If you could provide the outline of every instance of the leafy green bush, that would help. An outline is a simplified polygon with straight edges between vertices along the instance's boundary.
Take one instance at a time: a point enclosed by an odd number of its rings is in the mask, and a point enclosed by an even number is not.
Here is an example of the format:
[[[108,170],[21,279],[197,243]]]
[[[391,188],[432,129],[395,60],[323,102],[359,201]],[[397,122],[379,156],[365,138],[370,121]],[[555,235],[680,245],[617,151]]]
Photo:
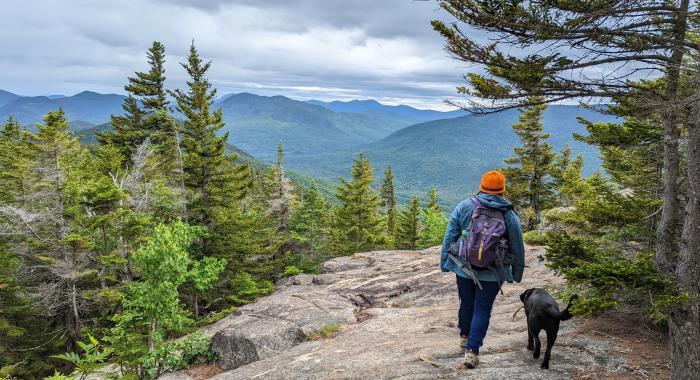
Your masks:
[[[565,277],[572,293],[576,292],[580,299],[572,306],[572,312],[577,315],[588,315],[619,307],[623,299],[625,304],[637,306],[645,313],[648,319],[663,325],[665,318],[654,312],[659,308],[661,302],[667,302],[672,292],[670,280],[660,275],[656,268],[653,252],[643,251],[627,257],[610,245],[603,245],[598,241],[588,238],[572,237],[565,233],[557,233],[548,240],[549,245],[546,252],[547,265]]]
[[[428,248],[441,244],[447,227],[448,221],[443,211],[431,209],[424,209],[422,217],[422,229],[421,229],[418,241],[418,248]]]
[[[114,361],[129,374],[135,374],[141,378],[157,378],[163,371],[175,369],[183,361],[183,350],[193,350],[198,347],[197,342],[190,343],[190,338],[174,343],[167,340],[177,334],[184,332],[193,322],[180,303],[178,288],[184,284],[190,284],[199,291],[204,291],[212,287],[227,262],[208,257],[198,261],[192,260],[188,252],[190,246],[195,239],[206,232],[203,228],[190,226],[177,220],[169,225],[159,224],[149,238],[134,254],[134,261],[141,273],[140,281],[132,281],[122,302],[123,311],[112,318],[116,323],[106,340],[112,345]]]
[[[536,231],[529,231],[523,233],[523,239],[525,243],[532,245],[547,245],[548,237],[547,233],[540,232]]]
[[[211,339],[199,334],[194,334],[185,337],[178,341],[165,343],[156,347],[156,349],[149,351],[142,361],[145,372],[142,376],[150,378],[157,378],[161,373],[175,371],[187,368],[193,365],[213,362],[216,358],[216,354],[209,348]]]
[[[72,352],[51,356],[71,363],[74,367],[74,372],[68,377],[57,372],[49,378],[53,380],[67,378],[71,379],[75,378],[80,380],[85,379],[88,375],[92,374],[107,365],[106,361],[111,353],[111,349],[103,347],[98,340],[90,335],[88,335],[89,343],[76,342],[83,352],[82,355]]]
[[[282,272],[283,277],[288,277],[298,275],[303,273],[303,271],[297,267],[292,265],[285,267],[283,274]]]
[[[274,288],[272,282],[265,280],[257,281],[252,275],[246,272],[239,272],[231,281],[234,293],[228,296],[228,300],[237,305],[243,305],[251,302],[260,297],[271,293]]]

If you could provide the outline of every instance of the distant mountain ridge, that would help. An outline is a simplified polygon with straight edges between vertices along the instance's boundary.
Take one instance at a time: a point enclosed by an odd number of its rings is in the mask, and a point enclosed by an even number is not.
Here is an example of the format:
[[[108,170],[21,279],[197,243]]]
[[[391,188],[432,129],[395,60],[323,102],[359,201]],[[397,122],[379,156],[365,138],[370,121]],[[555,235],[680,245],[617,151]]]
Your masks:
[[[107,122],[112,114],[117,115],[123,113],[121,105],[125,96],[114,94],[102,94],[90,91],[84,91],[72,96],[21,96],[3,91],[0,94],[0,120],[4,121],[11,116],[15,118],[23,125],[33,125],[42,121],[43,116],[48,112],[63,108],[68,119],[72,124],[73,129],[80,129]],[[4,102],[3,99],[10,99]]]
[[[263,160],[272,161],[276,154],[276,143],[282,140],[288,153],[301,154],[322,152],[366,144],[381,139],[402,128],[416,123],[415,119],[384,116],[379,114],[335,111],[319,105],[295,100],[282,96],[264,96],[247,93],[242,93],[222,97],[213,107],[222,109],[226,125],[224,131],[229,132],[232,140],[242,149]]]
[[[385,105],[375,100],[365,100],[335,101],[327,102],[315,100],[308,100],[307,103],[318,105],[337,112],[358,113],[365,113],[380,116],[388,117],[391,115],[396,118],[402,118],[406,120],[411,120],[414,124],[434,120],[445,119],[467,115],[466,111],[460,110],[448,111],[446,112],[433,110],[419,109],[405,105]]]
[[[404,201],[415,193],[421,196],[433,185],[437,186],[444,205],[450,208],[470,194],[475,192],[482,172],[504,166],[503,160],[513,155],[513,149],[519,142],[511,127],[518,119],[519,113],[516,109],[503,112],[485,115],[471,115],[422,123],[403,128],[381,140],[353,148],[311,155],[288,155],[287,160],[288,166],[315,177],[331,180],[341,176],[347,177],[352,163],[352,158],[361,151],[369,158],[375,170],[375,177],[380,179],[385,166],[392,165],[399,200]],[[550,105],[544,114],[543,123],[547,132],[552,133],[549,141],[557,151],[571,145],[574,154],[584,154],[586,175],[600,169],[599,155],[595,147],[573,140],[572,133],[586,134],[585,127],[576,121],[578,115],[593,121],[616,121],[614,117],[576,106]]]

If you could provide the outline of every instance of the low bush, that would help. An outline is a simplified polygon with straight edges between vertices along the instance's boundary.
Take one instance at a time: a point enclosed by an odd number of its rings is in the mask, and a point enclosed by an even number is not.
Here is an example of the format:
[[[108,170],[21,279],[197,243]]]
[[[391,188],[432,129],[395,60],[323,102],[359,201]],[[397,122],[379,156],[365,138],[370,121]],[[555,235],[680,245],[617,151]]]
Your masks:
[[[547,245],[548,237],[547,233],[535,231],[529,231],[522,234],[524,242],[530,245]]]
[[[651,322],[664,326],[666,319],[665,313],[659,311],[663,305],[675,299],[672,292],[671,281],[658,273],[655,263],[653,251],[641,251],[631,256],[622,254],[614,245],[603,245],[598,241],[588,238],[572,237],[565,233],[558,233],[548,238],[548,247],[545,255],[548,266],[566,278],[570,293],[578,293],[579,299],[572,307],[572,312],[576,315],[590,315],[617,308],[622,304],[639,308]]]

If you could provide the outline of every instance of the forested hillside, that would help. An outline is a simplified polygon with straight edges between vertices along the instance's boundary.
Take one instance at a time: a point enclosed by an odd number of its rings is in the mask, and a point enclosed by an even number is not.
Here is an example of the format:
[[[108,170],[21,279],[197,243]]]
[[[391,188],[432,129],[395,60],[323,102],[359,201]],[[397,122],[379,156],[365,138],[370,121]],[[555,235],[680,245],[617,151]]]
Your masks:
[[[518,119],[518,110],[509,110],[501,113],[485,115],[472,115],[414,125],[400,130],[377,142],[355,147],[317,154],[290,154],[288,158],[289,166],[317,177],[332,180],[349,169],[354,152],[361,151],[378,167],[393,166],[398,197],[402,202],[408,200],[413,193],[420,193],[434,185],[438,187],[442,195],[443,207],[450,208],[477,190],[480,173],[502,166],[504,160],[519,142],[509,127]],[[574,155],[583,154],[585,163],[584,174],[589,175],[600,169],[600,160],[596,148],[573,139],[573,133],[585,133],[585,127],[576,118],[583,117],[592,121],[615,121],[617,116],[604,114],[576,106],[553,105],[544,112],[543,122],[545,130],[551,134],[550,140],[557,151],[571,146]]]

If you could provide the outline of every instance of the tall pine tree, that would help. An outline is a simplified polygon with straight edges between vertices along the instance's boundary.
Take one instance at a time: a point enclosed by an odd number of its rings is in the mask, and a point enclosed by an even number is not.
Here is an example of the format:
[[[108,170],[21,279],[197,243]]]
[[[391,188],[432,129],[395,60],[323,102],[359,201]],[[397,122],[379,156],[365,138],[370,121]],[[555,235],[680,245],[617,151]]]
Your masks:
[[[300,189],[300,205],[294,214],[291,221],[291,235],[299,257],[295,265],[305,271],[314,269],[309,267],[320,261],[325,253],[330,242],[330,235],[331,215],[328,202],[322,197],[315,182],[310,185],[308,189]]]
[[[212,62],[203,62],[194,45],[191,45],[187,62],[181,64],[191,78],[187,82],[188,89],[184,91],[178,89],[172,92],[177,102],[179,111],[185,116],[183,128],[182,144],[184,175],[184,185],[187,195],[187,219],[190,224],[203,226],[211,230],[215,222],[215,214],[219,209],[232,206],[245,196],[248,185],[247,168],[236,164],[235,157],[225,155],[225,145],[228,138],[228,132],[219,137],[216,133],[224,127],[221,110],[212,111],[211,106],[216,95],[216,91],[205,76]],[[208,256],[212,253],[208,238],[204,236],[201,240],[201,250],[198,255]],[[151,100],[153,104],[160,104],[157,97]]]
[[[437,187],[433,185],[427,195],[428,195],[427,199],[426,208],[429,210],[433,210],[435,211],[444,213],[444,209],[440,206],[439,201],[439,197]]]
[[[389,165],[384,172],[384,181],[380,190],[382,205],[386,217],[387,233],[387,244],[391,247],[395,244],[396,232],[396,207],[397,203],[392,169]]]
[[[414,194],[411,199],[409,204],[398,214],[397,239],[397,247],[400,249],[414,250],[418,248],[418,244],[421,227],[420,217],[421,219],[421,205],[418,197]]]
[[[516,155],[504,161],[509,165],[505,168],[504,173],[508,179],[508,196],[515,206],[523,211],[527,210],[532,215],[527,221],[525,228],[530,231],[541,219],[541,211],[550,206],[554,192],[550,172],[555,156],[551,149],[551,144],[546,142],[550,135],[543,132],[542,115],[547,106],[543,105],[536,105],[524,109],[519,118],[519,122],[512,125],[513,129],[521,141],[521,145],[513,149]],[[533,100],[534,104],[538,100]]]
[[[386,242],[385,229],[385,222],[380,212],[381,202],[377,193],[372,189],[373,177],[373,171],[369,161],[361,152],[355,159],[351,170],[352,178],[349,182],[341,177],[341,182],[337,187],[337,197],[341,204],[334,214],[335,222],[334,241],[336,253],[351,253],[374,250],[380,248]]]
[[[167,170],[174,166],[174,160],[176,156],[178,127],[177,123],[169,113],[169,103],[167,99],[165,85],[165,46],[161,43],[155,40],[147,53],[147,61],[149,65],[149,72],[136,72],[134,77],[128,77],[128,84],[124,87],[128,94],[122,107],[125,111],[124,115],[113,116],[111,122],[112,130],[98,134],[98,140],[103,144],[111,144],[116,146],[122,154],[124,163],[129,164],[137,146],[148,138],[154,144],[158,147],[158,151],[168,157]]]

